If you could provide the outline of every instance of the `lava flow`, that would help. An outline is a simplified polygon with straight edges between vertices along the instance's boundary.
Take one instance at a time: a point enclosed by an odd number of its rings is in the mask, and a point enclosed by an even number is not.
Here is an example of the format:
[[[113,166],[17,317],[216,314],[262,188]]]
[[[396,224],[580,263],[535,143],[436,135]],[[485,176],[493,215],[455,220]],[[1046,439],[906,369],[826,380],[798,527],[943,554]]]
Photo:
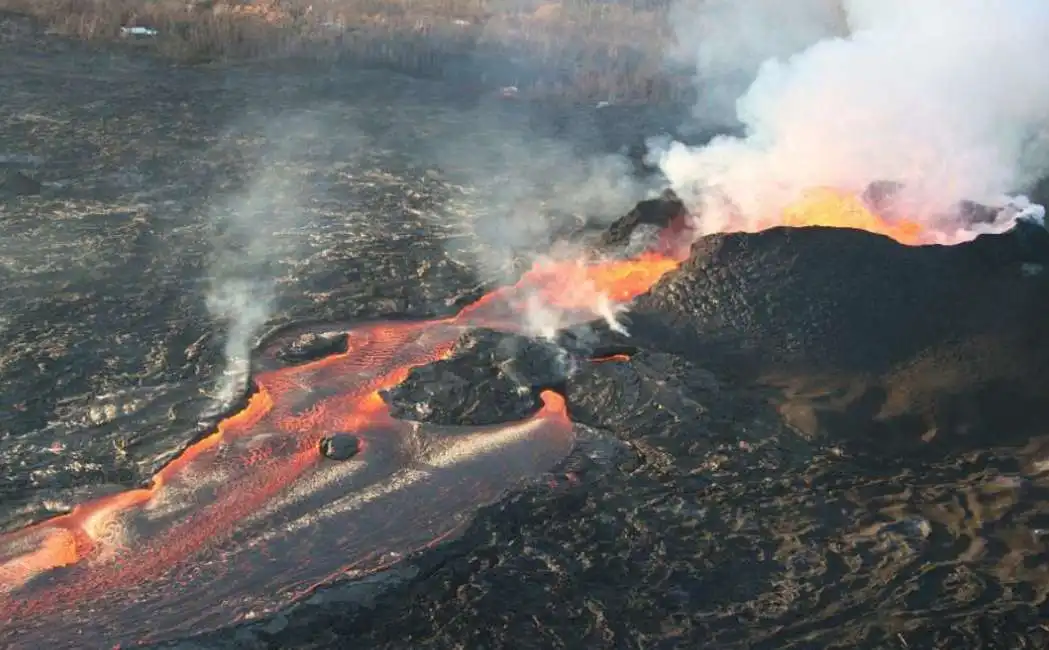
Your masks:
[[[691,237],[680,219],[665,230],[657,245],[636,259],[538,264],[515,285],[492,292],[450,318],[419,322],[384,322],[347,329],[348,351],[298,366],[266,371],[255,378],[257,389],[245,409],[221,422],[214,433],[195,444],[155,475],[150,485],[80,505],[71,512],[0,537],[0,639],[5,647],[60,647],[153,641],[191,634],[268,614],[338,576],[373,571],[457,532],[478,507],[495,501],[508,490],[549,470],[572,450],[574,442],[564,399],[550,390],[541,393],[542,408],[527,421],[483,428],[447,428],[393,419],[379,392],[404,381],[411,369],[447,357],[464,331],[474,327],[519,331],[523,311],[536,302],[564,313],[561,324],[582,323],[604,316],[608,304],[626,302],[646,291],[688,257],[681,237]],[[320,440],[336,432],[349,432],[361,442],[355,457],[335,462],[321,455]],[[812,222],[869,227],[876,217],[824,201],[806,209],[837,210],[837,215],[812,215]],[[900,240],[909,243],[911,231],[901,225]]]
[[[655,249],[637,259],[539,265],[513,286],[492,292],[452,318],[412,323],[377,323],[348,330],[348,350],[307,364],[265,372],[256,377],[257,390],[246,407],[161,470],[148,486],[81,505],[69,513],[0,537],[0,637],[8,644],[43,647],[92,641],[132,643],[198,632],[271,612],[320,584],[347,572],[372,570],[454,532],[477,507],[493,501],[514,485],[547,471],[572,450],[573,436],[563,397],[548,390],[541,394],[543,406],[530,420],[498,427],[450,429],[392,419],[379,391],[403,382],[412,368],[446,357],[465,330],[476,326],[517,330],[526,297],[566,312],[568,322],[584,322],[600,317],[601,303],[628,301],[646,290],[681,261]],[[360,440],[360,450],[350,461],[334,462],[320,454],[320,439],[335,432],[350,432]]]

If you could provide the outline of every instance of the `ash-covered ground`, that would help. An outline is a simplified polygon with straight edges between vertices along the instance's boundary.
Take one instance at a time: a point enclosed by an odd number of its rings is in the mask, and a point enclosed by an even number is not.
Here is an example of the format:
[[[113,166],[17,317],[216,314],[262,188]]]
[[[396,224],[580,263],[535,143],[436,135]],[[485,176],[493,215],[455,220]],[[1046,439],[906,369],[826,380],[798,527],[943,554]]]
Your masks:
[[[627,319],[629,338],[597,327],[551,344],[481,329],[465,336],[453,358],[417,369],[385,397],[402,418],[471,425],[516,420],[535,411],[539,386],[562,390],[579,431],[578,449],[544,482],[481,512],[461,537],[377,574],[325,590],[271,620],[174,644],[186,648],[440,647],[445,648],[1039,648],[1049,645],[1046,621],[1049,466],[1047,434],[1049,247],[1040,231],[1025,229],[951,248],[908,248],[876,235],[846,230],[806,229],[708,237],[695,245],[691,259],[636,302]],[[43,183],[38,195],[9,182],[0,211],[0,256],[5,290],[0,296],[0,520],[7,531],[85,499],[139,484],[215,421],[230,390],[230,356],[244,355],[268,327],[307,321],[349,321],[450,313],[514,268],[478,269],[504,256],[478,255],[472,233],[483,232],[486,156],[516,160],[493,144],[569,126],[595,136],[579,148],[615,147],[608,134],[643,133],[648,116],[617,114],[585,118],[468,98],[445,86],[381,73],[275,67],[175,68],[120,50],[98,50],[45,37],[25,23],[6,19],[0,28],[3,171],[19,170]],[[566,154],[551,144],[547,167]],[[530,142],[522,165],[539,150]]]

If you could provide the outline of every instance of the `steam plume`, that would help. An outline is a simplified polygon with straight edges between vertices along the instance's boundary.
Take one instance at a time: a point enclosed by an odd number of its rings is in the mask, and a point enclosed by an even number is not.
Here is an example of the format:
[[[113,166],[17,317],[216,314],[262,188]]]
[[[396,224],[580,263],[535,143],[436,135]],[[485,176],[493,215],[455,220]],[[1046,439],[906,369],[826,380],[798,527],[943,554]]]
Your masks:
[[[271,314],[273,295],[272,281],[230,277],[216,281],[207,297],[207,305],[213,317],[225,323],[227,328],[224,350],[225,363],[224,378],[220,385],[216,399],[220,407],[225,407],[244,387],[250,373],[250,354],[253,337],[266,322]]]
[[[442,149],[435,152],[439,162],[470,190],[447,208],[448,215],[473,245],[451,253],[464,258],[484,283],[500,285],[516,282],[520,273],[537,262],[582,258],[582,247],[569,243],[563,236],[572,230],[609,224],[631,208],[650,189],[630,174],[631,163],[623,155],[584,153],[572,147],[571,140],[539,136],[528,125],[514,124],[513,117],[492,112],[479,112],[471,126],[482,125],[465,137],[450,137]],[[539,300],[528,300],[520,324],[525,333],[550,339],[562,328],[565,314]],[[617,319],[621,310],[594,289],[592,310],[614,328],[621,329]],[[569,135],[583,141],[588,134],[578,133]],[[587,287],[572,287],[584,293]]]
[[[704,215],[703,231],[749,228],[776,215],[806,189],[825,185],[860,194],[877,180],[902,184],[895,203],[949,242],[973,236],[956,207],[961,200],[1004,206],[1008,195],[1028,190],[1049,163],[1049,134],[1045,119],[1049,112],[1049,82],[1036,51],[1049,27],[1049,3],[1038,0],[844,0],[837,2],[733,1],[731,10],[720,0],[676,6],[682,46],[692,43],[699,79],[713,84],[712,89],[701,88],[713,110],[735,86],[728,79],[747,74],[757,57],[768,56],[735,106],[743,137],[720,136],[701,148],[667,141],[650,143],[650,155],[682,197]],[[1007,229],[1017,210],[1011,209],[996,226]],[[697,107],[701,118],[708,105]]]
[[[668,53],[673,66],[685,65],[694,72],[695,81],[701,92],[693,112],[697,125],[704,128],[737,126],[735,103],[754,79],[762,63],[771,58],[788,57],[827,37],[847,34],[845,17],[837,0],[679,0],[670,7],[670,21],[676,28],[677,41]]]
[[[242,391],[248,379],[250,355],[256,335],[272,315],[277,297],[276,288],[281,266],[297,259],[301,252],[294,231],[304,220],[303,207],[307,196],[301,171],[310,167],[298,163],[323,139],[324,129],[315,117],[292,113],[273,120],[254,138],[246,137],[229,138],[236,141],[252,141],[262,149],[258,154],[239,149],[238,155],[254,157],[258,171],[252,174],[244,189],[229,196],[211,216],[221,235],[217,237],[214,261],[211,267],[207,305],[213,317],[226,327],[224,378],[218,387],[217,406],[221,408]],[[253,124],[240,125],[249,131],[259,128]]]

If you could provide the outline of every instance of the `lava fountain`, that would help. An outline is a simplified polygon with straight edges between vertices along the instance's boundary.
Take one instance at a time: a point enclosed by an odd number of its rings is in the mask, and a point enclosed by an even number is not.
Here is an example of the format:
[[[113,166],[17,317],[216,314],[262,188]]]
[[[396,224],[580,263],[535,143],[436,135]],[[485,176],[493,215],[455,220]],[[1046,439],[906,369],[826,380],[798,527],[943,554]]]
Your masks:
[[[449,428],[393,419],[379,392],[403,381],[412,369],[447,357],[463,332],[476,326],[518,332],[526,304],[536,300],[565,314],[562,324],[582,323],[602,317],[600,304],[629,302],[686,259],[693,236],[685,215],[672,222],[649,250],[636,258],[536,264],[517,284],[493,291],[451,317],[418,322],[379,322],[346,329],[348,350],[306,364],[266,371],[254,378],[257,388],[247,405],[157,473],[148,486],[85,503],[64,514],[0,537],[0,639],[5,647],[59,647],[156,641],[198,633],[263,616],[342,576],[371,572],[456,533],[479,507],[496,501],[507,491],[549,470],[572,450],[574,440],[564,398],[549,390],[541,392],[542,407],[526,421],[480,428]],[[917,223],[887,223],[849,197],[825,192],[820,200],[802,202],[776,225],[835,225],[881,232],[909,245],[923,240]],[[321,440],[335,432],[352,432],[360,447],[350,460],[332,461],[321,454]]]

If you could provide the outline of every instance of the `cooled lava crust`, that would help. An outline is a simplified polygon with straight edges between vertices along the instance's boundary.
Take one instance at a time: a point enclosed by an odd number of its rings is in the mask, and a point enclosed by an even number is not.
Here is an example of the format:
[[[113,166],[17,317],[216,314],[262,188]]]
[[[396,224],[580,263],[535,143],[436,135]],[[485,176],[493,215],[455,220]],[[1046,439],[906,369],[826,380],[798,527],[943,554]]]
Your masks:
[[[565,333],[557,345],[481,329],[464,335],[451,358],[413,370],[404,382],[384,394],[396,416],[447,424],[483,424],[521,419],[536,409],[535,389],[552,386],[566,394],[570,417],[587,433],[548,485],[527,490],[482,512],[461,538],[368,579],[330,588],[272,620],[193,641],[193,647],[412,647],[536,647],[879,648],[905,640],[912,647],[1023,647],[1049,639],[1039,623],[1049,582],[1045,567],[1046,481],[1049,351],[1043,329],[1047,319],[1049,236],[1042,228],[1024,223],[1005,235],[982,236],[963,245],[911,247],[862,231],[813,227],[705,237],[694,244],[690,259],[638,299],[628,318],[629,339],[595,324],[587,338]],[[642,222],[667,227],[683,209],[673,196],[644,204],[611,228],[602,245],[615,248]]]

